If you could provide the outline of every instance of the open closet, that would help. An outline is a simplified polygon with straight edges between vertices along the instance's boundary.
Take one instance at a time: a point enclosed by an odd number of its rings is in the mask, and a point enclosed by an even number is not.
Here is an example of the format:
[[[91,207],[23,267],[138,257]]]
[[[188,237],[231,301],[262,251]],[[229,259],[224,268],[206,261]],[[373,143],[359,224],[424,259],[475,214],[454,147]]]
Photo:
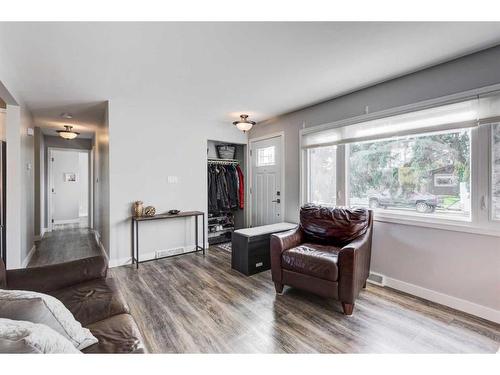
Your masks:
[[[236,229],[244,228],[246,225],[246,207],[248,203],[246,201],[246,172],[245,168],[246,160],[246,145],[209,140],[207,143],[207,188],[208,194],[207,198],[208,202],[208,239],[209,245],[220,244],[231,241],[232,232]]]

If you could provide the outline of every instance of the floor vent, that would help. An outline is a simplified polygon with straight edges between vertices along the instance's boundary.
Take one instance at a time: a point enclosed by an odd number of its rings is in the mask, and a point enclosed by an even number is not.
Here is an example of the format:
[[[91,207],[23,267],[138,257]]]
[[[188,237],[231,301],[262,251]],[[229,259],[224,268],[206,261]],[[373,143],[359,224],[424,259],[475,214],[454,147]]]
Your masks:
[[[177,248],[176,248],[161,250],[156,251],[156,255],[155,253],[156,258],[160,258],[168,256],[180,254],[184,252],[184,248],[183,247],[179,247]]]
[[[372,283],[380,286],[384,286],[385,284],[385,276],[377,273],[370,272],[372,273],[369,274],[368,281]]]

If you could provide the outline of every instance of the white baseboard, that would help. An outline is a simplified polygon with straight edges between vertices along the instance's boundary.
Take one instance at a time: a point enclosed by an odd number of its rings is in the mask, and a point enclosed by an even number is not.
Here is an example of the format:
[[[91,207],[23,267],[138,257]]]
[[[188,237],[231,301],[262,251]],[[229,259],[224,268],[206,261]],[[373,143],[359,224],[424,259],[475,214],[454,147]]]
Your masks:
[[[108,262],[108,266],[110,264],[110,260],[109,258],[106,250],[100,239],[101,237],[99,232],[95,230],[93,230],[95,240],[102,253],[106,258]]]
[[[53,225],[68,224],[79,223],[80,221],[80,219],[70,219],[66,220],[55,220],[53,223]]]
[[[44,236],[47,231],[47,228],[41,228],[41,232],[40,235],[35,235],[34,238],[35,241],[39,241],[42,240]]]
[[[22,263],[22,268],[26,268],[34,254],[36,250],[36,246],[34,244],[25,258]]]
[[[384,285],[391,288],[449,307],[496,323],[500,323],[500,311],[462,299],[412,284],[399,280],[385,276],[384,277]]]
[[[109,267],[111,268],[126,265],[132,264],[132,257],[130,256],[128,257],[124,257],[120,258],[112,259],[109,260]],[[156,258],[156,251],[152,252],[144,253],[139,253],[140,261],[150,260]],[[172,249],[175,249],[182,248],[182,252],[179,252],[179,255],[183,253],[184,252],[189,252],[194,250],[196,245],[192,245],[184,246],[180,246]],[[208,249],[208,245],[207,244],[206,249]]]

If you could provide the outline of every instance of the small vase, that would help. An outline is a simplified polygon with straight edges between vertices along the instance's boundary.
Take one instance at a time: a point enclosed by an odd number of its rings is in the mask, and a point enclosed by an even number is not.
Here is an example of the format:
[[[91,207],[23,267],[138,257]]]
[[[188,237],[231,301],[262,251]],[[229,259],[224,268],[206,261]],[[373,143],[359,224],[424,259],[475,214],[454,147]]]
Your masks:
[[[135,201],[133,207],[133,215],[136,217],[142,217],[143,213],[143,202],[141,201]]]

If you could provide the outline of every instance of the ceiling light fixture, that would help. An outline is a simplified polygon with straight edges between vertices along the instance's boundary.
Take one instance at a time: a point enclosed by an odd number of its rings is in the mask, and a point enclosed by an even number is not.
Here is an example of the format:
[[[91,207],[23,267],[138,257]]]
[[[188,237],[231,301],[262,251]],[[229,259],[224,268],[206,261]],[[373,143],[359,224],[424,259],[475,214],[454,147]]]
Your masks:
[[[241,114],[240,116],[240,120],[233,122],[233,126],[234,125],[240,130],[244,132],[244,133],[250,130],[256,123],[256,122],[248,120],[248,115],[244,114]]]
[[[62,112],[60,116],[63,118],[68,119],[72,119],[73,117],[73,115],[69,113],[64,112],[63,114]]]
[[[71,140],[77,137],[80,133],[73,131],[72,130],[73,127],[69,125],[65,125],[65,130],[57,130],[57,132],[59,135],[61,137],[67,140]]]

